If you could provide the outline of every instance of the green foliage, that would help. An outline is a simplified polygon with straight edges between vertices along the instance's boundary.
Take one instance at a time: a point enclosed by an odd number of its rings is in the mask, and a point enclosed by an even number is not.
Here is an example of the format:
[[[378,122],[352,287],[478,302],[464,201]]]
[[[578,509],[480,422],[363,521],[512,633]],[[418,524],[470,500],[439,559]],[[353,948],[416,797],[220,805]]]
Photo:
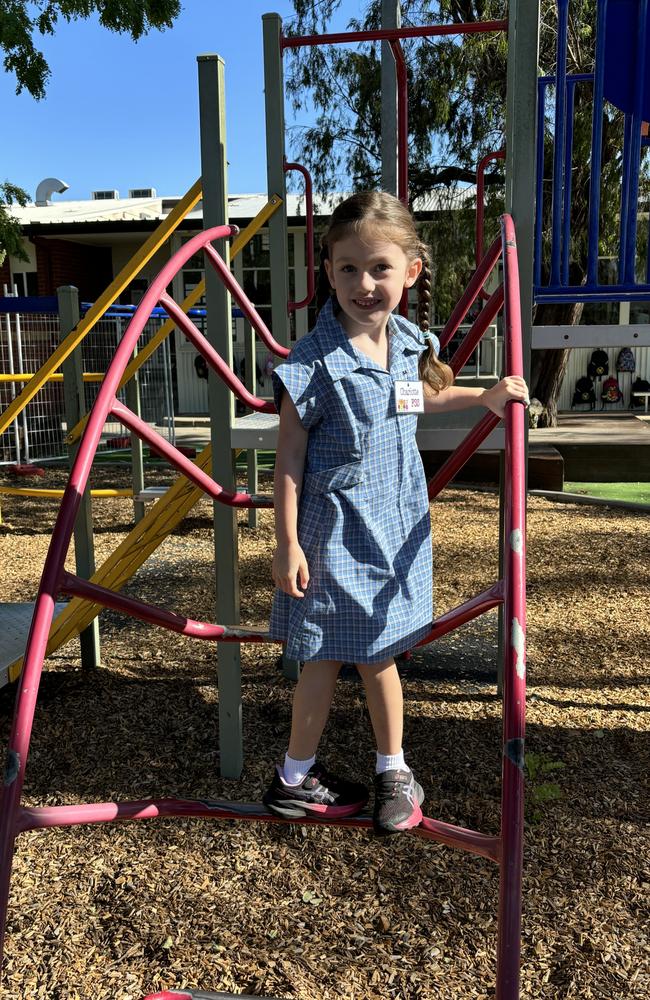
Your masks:
[[[23,248],[21,227],[19,222],[6,209],[14,203],[23,207],[29,202],[28,194],[24,190],[5,180],[5,184],[0,184],[0,266],[7,255],[11,255],[23,261],[28,261],[29,257]]]
[[[558,784],[544,780],[545,776],[557,771],[564,769],[564,763],[552,760],[545,755],[532,752],[525,753],[524,764],[527,782],[526,797],[526,805],[529,822],[536,823],[542,821],[544,808],[550,803],[560,800],[563,796],[562,790]]]
[[[97,12],[102,26],[112,31],[130,34],[135,41],[153,29],[170,28],[181,9],[180,0],[32,0],[6,0],[0,7],[0,48],[5,52],[4,63],[5,70],[16,75],[16,93],[26,90],[36,99],[44,97],[50,70],[42,52],[37,49],[34,40],[36,33],[53,35],[60,19],[68,22],[85,19]]]

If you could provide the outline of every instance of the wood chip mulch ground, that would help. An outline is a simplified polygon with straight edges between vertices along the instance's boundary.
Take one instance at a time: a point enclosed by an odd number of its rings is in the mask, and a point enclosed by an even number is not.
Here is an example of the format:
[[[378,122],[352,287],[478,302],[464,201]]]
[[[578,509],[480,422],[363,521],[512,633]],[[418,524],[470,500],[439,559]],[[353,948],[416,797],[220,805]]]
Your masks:
[[[12,1000],[135,1000],[154,990],[185,987],[302,1000],[491,1000],[494,996],[498,870],[488,861],[409,836],[379,841],[364,831],[184,820],[157,821],[32,832],[19,837],[12,882],[2,997]],[[648,802],[648,689],[650,529],[642,513],[554,504],[534,497],[529,506],[528,730],[529,770],[523,908],[522,997],[618,1000],[650,996]],[[38,805],[157,797],[259,799],[286,744],[293,684],[276,668],[277,646],[248,645],[242,648],[245,769],[237,783],[219,778],[215,648],[105,612],[101,616],[103,668],[82,673],[75,641],[51,657],[43,677],[26,780],[25,802]],[[426,814],[487,832],[499,831],[500,709],[495,686],[497,648],[494,612],[403,662],[406,754],[426,792]],[[453,488],[432,506],[436,605],[441,614],[496,579],[497,497]],[[214,621],[211,507],[203,501],[130,582],[125,592]],[[52,501],[3,498],[0,601],[30,601],[35,593],[56,511]],[[322,750],[329,765],[368,780],[373,771],[373,746],[360,686],[352,676],[341,680]],[[256,530],[239,517],[243,621],[261,626],[267,622],[271,593],[272,514],[264,511]],[[97,563],[106,558],[132,526],[130,501],[95,501]],[[14,692],[0,691],[2,740],[8,736]],[[119,475],[104,469],[94,485],[122,485]]]

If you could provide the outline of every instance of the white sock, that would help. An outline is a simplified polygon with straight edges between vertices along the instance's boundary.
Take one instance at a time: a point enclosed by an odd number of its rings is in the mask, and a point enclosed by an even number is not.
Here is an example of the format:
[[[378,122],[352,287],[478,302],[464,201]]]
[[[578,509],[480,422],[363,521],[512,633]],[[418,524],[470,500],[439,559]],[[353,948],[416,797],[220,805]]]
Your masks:
[[[280,776],[284,783],[290,785],[298,785],[304,780],[310,768],[314,765],[316,758],[313,756],[306,760],[296,760],[290,757],[287,752],[285,755],[285,761]]]
[[[403,748],[397,754],[389,755],[384,755],[378,752],[376,754],[376,774],[380,774],[390,770],[400,770],[408,772],[410,770],[405,762]]]

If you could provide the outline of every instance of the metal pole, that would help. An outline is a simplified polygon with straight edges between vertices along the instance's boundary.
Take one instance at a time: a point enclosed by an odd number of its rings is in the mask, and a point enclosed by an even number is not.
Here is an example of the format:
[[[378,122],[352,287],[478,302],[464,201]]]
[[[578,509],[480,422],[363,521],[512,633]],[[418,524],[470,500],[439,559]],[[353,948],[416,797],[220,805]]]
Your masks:
[[[522,370],[525,378],[530,378],[532,331],[534,226],[536,181],[535,162],[536,115],[540,14],[540,0],[510,0],[508,23],[508,65],[506,111],[506,212],[512,215],[516,229],[520,286],[522,349]],[[502,830],[502,846],[496,1000],[519,1000],[519,986],[521,915],[521,864],[523,849],[522,827],[521,822],[514,833],[510,827]],[[500,578],[504,579],[506,543],[509,551],[513,540],[504,538],[506,499],[502,480],[500,502]],[[511,633],[506,627],[504,611],[500,607],[499,622],[499,663],[501,672],[512,654],[503,637]],[[502,815],[515,809],[508,788],[502,794]],[[527,421],[523,421],[524,457],[527,458]],[[513,879],[518,871],[518,884],[513,886]],[[504,267],[508,247],[504,246]],[[521,740],[521,768],[524,752]],[[515,806],[521,809],[521,800]]]
[[[143,442],[137,434],[131,432],[131,462],[134,515],[134,523],[141,521],[145,514],[145,502],[135,498],[144,490]],[[126,384],[125,390],[127,406],[140,418],[141,415],[140,378],[139,369]],[[133,359],[137,358],[137,344],[133,353]]]
[[[203,228],[228,224],[224,61],[216,54],[198,56],[198,68],[203,196]],[[243,765],[240,645],[234,644],[219,644],[217,657],[219,700],[219,736],[221,775],[230,778],[239,778]],[[214,522],[217,622],[238,625],[240,608],[237,522],[235,509],[214,502]],[[219,471],[219,482],[227,490],[235,490],[235,471],[231,437],[234,414],[233,395],[211,368],[208,377],[208,400],[211,428],[212,468]],[[206,338],[231,368],[233,360],[231,306],[229,294],[212,267],[206,267]],[[219,250],[228,264],[228,245],[224,242]]]
[[[396,196],[398,195],[397,128],[397,87],[395,58],[389,41],[382,41],[381,46],[381,181],[382,189]],[[401,9],[400,0],[382,0],[382,28],[401,28]]]
[[[90,579],[95,573],[95,567],[91,494],[87,485],[80,503],[74,527],[76,573],[83,579]],[[86,413],[84,393],[82,351],[80,343],[61,365],[64,378],[64,402],[67,427],[73,427]],[[60,332],[64,338],[76,327],[79,321],[78,290],[73,286],[61,286],[57,290],[60,325]],[[97,616],[80,634],[82,669],[97,668],[101,663],[100,650],[99,622]],[[69,446],[69,462],[71,468],[79,447],[79,442]]]
[[[12,337],[11,320],[10,315],[8,312],[5,317],[5,326],[7,338],[8,362],[9,374],[15,374]],[[16,457],[16,464],[20,466],[21,462],[20,430],[19,432],[18,417],[13,422],[14,442]],[[10,398],[13,401],[16,395],[15,382],[9,383]],[[4,283],[3,290],[4,296],[8,297],[8,288]]]
[[[282,32],[282,20],[278,14],[270,13],[262,16],[263,28],[267,168],[268,198],[278,195],[282,198],[282,205],[269,220],[271,300],[271,329],[276,340],[285,346],[290,346],[290,328],[288,320],[289,289],[288,284],[288,253],[285,164],[285,135],[283,70],[281,44]],[[283,674],[289,678],[297,679],[299,672],[299,663],[283,657]]]
[[[23,356],[20,318],[20,314],[16,312],[15,317],[16,349],[19,372],[25,372],[25,360]],[[24,441],[24,452],[25,462],[29,463],[30,458],[29,449],[29,441],[26,408],[24,408],[22,414],[22,418]],[[13,290],[13,296],[18,298],[18,288],[14,283]]]
[[[256,345],[254,333],[249,320],[244,317],[244,335],[245,385],[254,395],[257,391],[256,368]],[[248,449],[247,454],[247,482],[249,494],[258,494],[258,462],[256,449]],[[251,507],[248,512],[248,525],[252,528],[257,528],[259,524],[259,510]]]

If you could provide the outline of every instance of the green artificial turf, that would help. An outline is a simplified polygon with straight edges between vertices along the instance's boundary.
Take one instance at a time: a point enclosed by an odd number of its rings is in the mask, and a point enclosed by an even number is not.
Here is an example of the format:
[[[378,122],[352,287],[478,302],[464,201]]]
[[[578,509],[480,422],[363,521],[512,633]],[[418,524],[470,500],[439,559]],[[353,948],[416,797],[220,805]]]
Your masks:
[[[650,482],[628,482],[598,483],[564,482],[564,493],[577,493],[600,498],[650,504]]]

